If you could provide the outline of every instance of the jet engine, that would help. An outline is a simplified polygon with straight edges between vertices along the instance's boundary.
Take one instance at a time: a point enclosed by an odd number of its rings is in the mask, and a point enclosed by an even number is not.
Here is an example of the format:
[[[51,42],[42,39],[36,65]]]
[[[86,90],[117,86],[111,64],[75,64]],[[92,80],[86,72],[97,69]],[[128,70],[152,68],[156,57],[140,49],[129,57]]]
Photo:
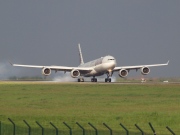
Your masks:
[[[141,73],[144,75],[146,75],[150,73],[150,69],[147,67],[142,67],[141,69]]]
[[[124,69],[121,69],[119,72],[119,76],[123,78],[127,76],[128,74],[128,70]]]
[[[43,68],[42,70],[42,74],[46,76],[50,75],[51,73],[51,69],[49,68]]]
[[[79,70],[75,70],[77,69],[71,71],[71,77],[76,78],[80,76],[80,74]]]

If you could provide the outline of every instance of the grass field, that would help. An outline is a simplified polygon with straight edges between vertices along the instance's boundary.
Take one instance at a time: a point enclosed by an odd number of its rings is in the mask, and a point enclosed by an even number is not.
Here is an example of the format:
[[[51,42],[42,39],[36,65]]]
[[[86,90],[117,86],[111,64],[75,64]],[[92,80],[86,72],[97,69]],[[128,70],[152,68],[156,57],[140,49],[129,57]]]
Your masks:
[[[125,132],[119,124],[122,123],[133,134],[141,134],[133,124],[137,124],[145,133],[153,134],[148,124],[150,121],[158,134],[161,135],[171,134],[165,127],[169,126],[176,134],[180,134],[180,85],[176,84],[104,84],[65,83],[31,82],[0,82],[0,121],[5,125],[11,125],[7,118],[11,118],[19,127],[23,128],[27,126],[23,122],[24,119],[30,124],[32,128],[38,128],[38,125],[34,122],[37,121],[45,128],[52,128],[48,122],[52,122],[61,130],[68,130],[66,126],[63,123],[64,121],[74,129],[72,130],[81,129],[74,123],[79,122],[85,129],[92,130],[92,129],[88,124],[88,122],[92,123],[98,130],[109,132],[102,123],[104,122],[116,132],[121,131],[125,134]]]

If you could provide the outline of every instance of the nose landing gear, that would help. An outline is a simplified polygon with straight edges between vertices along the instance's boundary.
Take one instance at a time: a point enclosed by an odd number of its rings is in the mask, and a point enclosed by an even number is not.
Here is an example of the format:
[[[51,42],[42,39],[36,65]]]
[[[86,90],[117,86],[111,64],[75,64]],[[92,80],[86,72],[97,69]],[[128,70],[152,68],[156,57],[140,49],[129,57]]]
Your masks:
[[[111,82],[111,78],[110,77],[112,76],[113,72],[109,72],[111,71],[107,72],[107,78],[105,78],[105,82]]]

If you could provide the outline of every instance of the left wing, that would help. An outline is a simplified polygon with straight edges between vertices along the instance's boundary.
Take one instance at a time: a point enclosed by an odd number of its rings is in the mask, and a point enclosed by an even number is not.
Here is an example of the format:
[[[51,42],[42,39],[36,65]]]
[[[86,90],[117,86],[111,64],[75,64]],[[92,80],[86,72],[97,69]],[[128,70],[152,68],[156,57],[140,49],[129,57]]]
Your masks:
[[[14,64],[10,62],[9,63],[13,66],[23,67],[38,68],[42,68],[40,69],[46,68],[57,71],[69,71],[69,72],[75,69],[81,71],[85,71],[89,72],[92,71],[92,68],[80,67],[74,67],[60,66],[53,66],[55,65],[50,66],[46,66],[32,65],[26,65]]]
[[[160,66],[164,66],[169,64],[169,60],[167,63],[163,64],[158,64],[146,65],[142,65],[132,66],[128,66],[116,67],[112,70],[114,71],[118,71],[122,69],[128,70],[137,69],[135,70],[145,67],[153,67]]]

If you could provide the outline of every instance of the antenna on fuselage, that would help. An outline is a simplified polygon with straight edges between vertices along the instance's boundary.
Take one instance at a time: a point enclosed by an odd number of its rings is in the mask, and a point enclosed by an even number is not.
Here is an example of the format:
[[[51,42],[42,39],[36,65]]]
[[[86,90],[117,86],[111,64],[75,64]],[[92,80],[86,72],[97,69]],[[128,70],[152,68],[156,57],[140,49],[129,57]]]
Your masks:
[[[84,64],[84,63],[81,50],[80,43],[78,45],[80,60],[80,65]]]

